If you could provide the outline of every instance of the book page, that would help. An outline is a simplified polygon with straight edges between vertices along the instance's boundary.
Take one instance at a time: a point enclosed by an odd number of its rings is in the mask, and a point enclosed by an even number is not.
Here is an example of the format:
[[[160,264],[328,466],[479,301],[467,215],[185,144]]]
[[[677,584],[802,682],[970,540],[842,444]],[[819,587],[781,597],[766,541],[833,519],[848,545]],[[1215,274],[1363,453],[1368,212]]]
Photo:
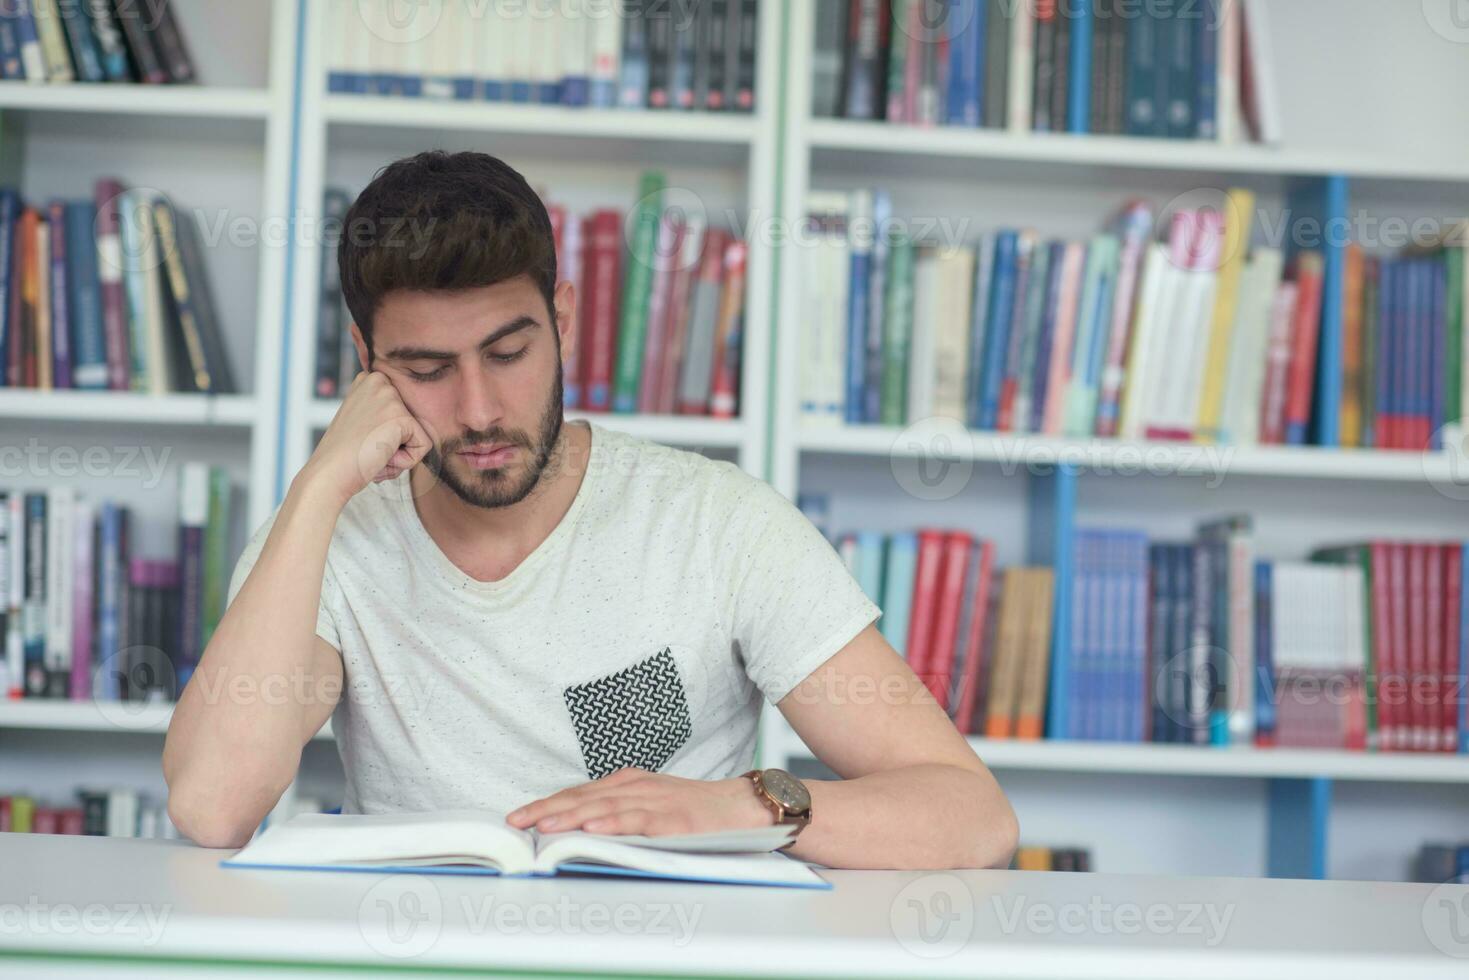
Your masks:
[[[630,835],[600,835],[577,831],[554,833],[535,833],[537,853],[543,851],[549,844],[569,838],[609,841],[625,845],[672,852],[719,854],[763,852],[773,851],[790,840],[794,827],[782,824],[755,828],[660,836]]]
[[[616,837],[570,833],[542,839],[536,862],[538,870],[553,871],[563,867],[573,871],[578,863],[624,868],[666,878],[722,882],[800,884],[822,885],[822,879],[803,863],[776,852],[710,853],[664,850],[622,842]]]
[[[524,873],[533,869],[535,845],[532,835],[506,825],[502,813],[474,809],[412,813],[358,814],[304,814],[269,828],[225,863],[235,865],[267,865],[305,867],[333,866],[432,865],[467,863],[496,868],[507,874]]]

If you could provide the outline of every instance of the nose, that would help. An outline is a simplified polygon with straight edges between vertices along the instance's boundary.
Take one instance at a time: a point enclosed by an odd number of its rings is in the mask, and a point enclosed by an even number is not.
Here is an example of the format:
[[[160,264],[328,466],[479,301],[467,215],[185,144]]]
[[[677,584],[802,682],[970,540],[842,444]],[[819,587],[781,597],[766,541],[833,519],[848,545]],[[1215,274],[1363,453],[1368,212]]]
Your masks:
[[[485,432],[502,422],[503,406],[495,379],[482,359],[476,359],[472,367],[458,374],[461,380],[456,401],[456,421],[466,429],[475,432]]]

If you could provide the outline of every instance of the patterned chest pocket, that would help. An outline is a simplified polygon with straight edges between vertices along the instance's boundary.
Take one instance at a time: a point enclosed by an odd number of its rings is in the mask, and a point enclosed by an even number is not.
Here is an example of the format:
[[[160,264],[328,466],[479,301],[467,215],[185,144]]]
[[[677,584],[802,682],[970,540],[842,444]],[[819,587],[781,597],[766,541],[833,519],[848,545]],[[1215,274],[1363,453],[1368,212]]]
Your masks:
[[[566,688],[563,693],[573,723],[589,777],[596,780],[626,766],[658,771],[691,737],[691,719],[685,689],[669,647],[659,653],[625,669],[585,683]]]

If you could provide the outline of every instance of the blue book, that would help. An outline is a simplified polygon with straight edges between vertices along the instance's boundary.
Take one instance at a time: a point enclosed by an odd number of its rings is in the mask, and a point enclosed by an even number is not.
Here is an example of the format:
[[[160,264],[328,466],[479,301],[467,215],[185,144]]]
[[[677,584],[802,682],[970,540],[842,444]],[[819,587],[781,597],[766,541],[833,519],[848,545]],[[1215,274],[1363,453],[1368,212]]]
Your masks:
[[[1126,103],[1124,131],[1129,136],[1162,136],[1163,105],[1159,102],[1158,81],[1162,74],[1159,64],[1159,22],[1155,14],[1141,9],[1136,15],[1127,19],[1126,40],[1127,59],[1124,88]]]
[[[912,596],[916,571],[918,545],[916,532],[900,532],[889,537],[884,571],[882,615],[879,621],[880,632],[901,656],[906,657],[906,648],[912,605]]]
[[[844,421],[850,424],[861,424],[864,420],[866,379],[869,279],[872,244],[864,229],[871,227],[872,203],[870,192],[860,189],[852,194],[851,218],[854,226],[864,228],[863,232],[850,236],[849,279],[846,327],[847,361],[845,375],[845,398]]]
[[[861,409],[863,422],[876,423],[881,421],[881,401],[884,364],[885,297],[890,246],[888,232],[891,222],[891,196],[886,190],[876,189],[872,191],[872,226],[877,232],[872,241],[872,255],[868,265],[867,309],[866,313],[867,327],[864,342],[864,397]]]
[[[1057,312],[1060,299],[1063,258],[1067,243],[1058,240],[1050,243],[1047,247],[1049,254],[1045,302],[1031,380],[1031,410],[1029,419],[1017,420],[1017,424],[1031,432],[1041,432],[1047,395]]]
[[[44,81],[46,77],[45,67],[30,1],[31,0],[15,0],[11,8],[16,27],[23,77],[29,79],[34,78]]]
[[[1445,331],[1446,327],[1445,308],[1446,271],[1443,263],[1435,259],[1423,260],[1429,282],[1428,312],[1426,319],[1429,352],[1424,365],[1428,378],[1427,412],[1430,450],[1439,451],[1443,448],[1441,430],[1445,423],[1444,387],[1445,373],[1437,367],[1444,362],[1446,344]]]
[[[1393,407],[1391,386],[1393,375],[1392,366],[1394,350],[1395,326],[1393,318],[1396,260],[1384,258],[1379,265],[1377,306],[1378,321],[1376,331],[1375,396],[1374,429],[1380,433],[1390,433],[1393,428],[1389,421]]]
[[[1194,42],[1195,66],[1194,136],[1204,140],[1217,140],[1218,43],[1220,24],[1220,4],[1206,2],[1193,22],[1196,33]]]
[[[649,77],[649,63],[647,41],[647,20],[642,16],[624,18],[620,74],[617,105],[624,108],[646,108]]]
[[[15,235],[21,204],[18,192],[12,188],[0,188],[0,387],[7,386],[6,367],[10,362],[9,346],[16,338],[16,326],[9,321],[11,288],[18,289],[20,284],[12,282],[14,259]]]
[[[501,813],[463,809],[431,812],[355,814],[307,813],[270,825],[244,848],[219,864],[226,868],[531,877],[548,877],[571,873],[718,883],[828,889],[832,886],[809,866],[778,851],[790,838],[792,827],[780,824],[752,829],[650,837],[588,834],[546,835],[510,827]]]
[[[1066,131],[1072,133],[1088,133],[1090,129],[1092,66],[1092,6],[1088,3],[1074,3],[1059,8],[1059,15],[1070,18],[1070,39],[1066,120],[1056,120],[1058,127],[1064,125]]]
[[[1273,652],[1272,564],[1268,561],[1257,561],[1255,565],[1254,583],[1255,591],[1255,649],[1256,661],[1254,669],[1256,734],[1268,741],[1273,737],[1276,725],[1275,678]]]
[[[80,389],[104,390],[108,387],[105,333],[101,304],[101,291],[94,231],[97,216],[95,204],[88,200],[77,200],[65,204],[67,304],[70,308],[75,386]]]
[[[859,531],[857,535],[858,559],[858,569],[856,577],[864,592],[872,602],[881,607],[884,601],[883,588],[884,538],[882,534],[872,531]]]
[[[1165,106],[1165,126],[1163,135],[1173,138],[1192,138],[1195,134],[1193,115],[1196,81],[1194,71],[1194,44],[1196,39],[1194,25],[1199,18],[1185,15],[1183,9],[1164,10],[1158,25],[1160,48],[1164,55],[1159,60],[1159,81],[1160,105]]]
[[[1165,653],[1170,619],[1171,574],[1170,545],[1153,543],[1147,550],[1147,584],[1150,588],[1148,612],[1149,617],[1145,668],[1147,708],[1151,711],[1150,741],[1167,742],[1167,715],[1156,672],[1166,661]]]
[[[11,5],[4,5],[0,10],[0,79],[23,79],[24,75],[20,61],[20,49],[17,31],[17,17]]]
[[[948,88],[946,99],[946,124],[954,126],[977,127],[980,123],[984,66],[987,3],[983,0],[955,0],[948,12],[948,22],[959,26],[959,30],[949,37]]]
[[[56,7],[69,53],[75,69],[77,80],[92,83],[106,82],[106,77],[88,16],[79,0],[61,0]]]
[[[121,627],[123,584],[127,572],[126,563],[127,513],[113,501],[104,501],[99,505],[98,522],[98,552],[96,556],[98,583],[95,600],[97,605],[97,636],[95,649],[97,658],[92,691],[96,700],[118,700],[121,695],[120,682],[123,666],[118,659],[123,646]]]
[[[978,428],[991,431],[996,427],[1001,392],[1008,353],[1010,326],[1016,305],[1019,234],[1012,230],[1002,230],[996,234],[994,271],[990,287],[990,303],[987,318]]]

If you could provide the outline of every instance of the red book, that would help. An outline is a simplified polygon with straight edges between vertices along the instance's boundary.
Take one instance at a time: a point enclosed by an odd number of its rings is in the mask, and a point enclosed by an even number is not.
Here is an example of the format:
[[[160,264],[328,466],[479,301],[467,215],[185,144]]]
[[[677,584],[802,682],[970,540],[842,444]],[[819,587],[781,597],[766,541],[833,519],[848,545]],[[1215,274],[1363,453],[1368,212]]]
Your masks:
[[[593,411],[611,411],[611,389],[615,358],[622,275],[622,214],[611,208],[598,210],[593,216],[590,240],[590,273],[592,300],[587,327],[587,345],[584,352],[582,396],[584,408]]]
[[[1390,600],[1390,659],[1394,688],[1394,727],[1392,749],[1407,749],[1411,742],[1411,699],[1408,666],[1408,579],[1406,546],[1398,541],[1388,544],[1391,573],[1389,590]]]
[[[920,676],[941,707],[947,711],[961,615],[963,609],[964,593],[973,540],[971,535],[962,531],[952,531],[943,537],[938,599],[925,674]]]
[[[59,811],[60,821],[60,828],[59,833],[66,835],[84,835],[84,820],[83,811],[79,808],[66,808]]]
[[[1444,654],[1440,667],[1440,728],[1438,749],[1454,753],[1458,747],[1458,706],[1464,694],[1459,685],[1457,662],[1460,648],[1462,571],[1461,545],[1450,543],[1440,547],[1444,571],[1442,603],[1444,612],[1442,649]]]
[[[690,315],[690,308],[694,279],[699,267],[706,234],[704,223],[688,223],[685,227],[681,245],[682,253],[671,278],[667,343],[663,349],[654,412],[671,415],[676,410],[678,383]]]
[[[1424,579],[1426,615],[1425,630],[1425,674],[1421,684],[1425,715],[1425,732],[1423,749],[1431,751],[1439,748],[1444,688],[1442,683],[1444,670],[1443,627],[1444,608],[1442,547],[1435,543],[1426,543],[1420,546],[1424,556],[1425,574]]]
[[[1270,308],[1270,329],[1266,352],[1265,375],[1261,390],[1261,404],[1258,440],[1264,444],[1281,444],[1285,439],[1286,392],[1292,342],[1291,334],[1298,297],[1297,283],[1285,281],[1278,284]]]
[[[710,415],[716,418],[733,418],[737,410],[742,338],[743,301],[745,290],[747,247],[745,243],[731,236],[725,249],[722,289],[715,336],[713,374],[711,382]]]
[[[131,345],[122,272],[123,268],[120,239],[119,197],[124,191],[123,184],[114,178],[102,178],[93,186],[96,209],[96,241],[109,390],[129,390],[132,380]]]
[[[1424,682],[1427,675],[1426,644],[1426,557],[1424,544],[1414,542],[1405,545],[1407,557],[1407,655],[1406,659],[1409,682],[1408,696],[1410,731],[1409,749],[1422,750],[1426,743],[1428,710],[1425,700]]]
[[[0,797],[0,832],[10,832],[12,828],[12,804],[10,796]]]
[[[61,834],[60,822],[58,812],[55,808],[38,806],[34,808],[32,820],[32,832],[40,834]]]
[[[919,530],[918,535],[918,549],[906,652],[906,659],[911,670],[921,679],[927,674],[934,619],[937,607],[939,580],[941,570],[943,533],[935,530]]]
[[[1395,747],[1397,708],[1395,689],[1392,679],[1390,601],[1390,572],[1388,554],[1389,545],[1381,540],[1370,543],[1371,595],[1371,651],[1369,669],[1375,672],[1377,705],[1377,748],[1387,750]]]
[[[961,671],[954,717],[961,731],[970,732],[974,709],[978,699],[984,654],[983,643],[987,622],[993,570],[993,543],[989,541],[978,541],[979,556],[976,577],[969,584],[966,600],[970,605],[966,628],[959,638]]]
[[[1303,252],[1296,259],[1297,300],[1292,328],[1292,345],[1286,393],[1285,442],[1292,444],[1305,444],[1310,420],[1319,333],[1323,268],[1321,254],[1314,252]]]

